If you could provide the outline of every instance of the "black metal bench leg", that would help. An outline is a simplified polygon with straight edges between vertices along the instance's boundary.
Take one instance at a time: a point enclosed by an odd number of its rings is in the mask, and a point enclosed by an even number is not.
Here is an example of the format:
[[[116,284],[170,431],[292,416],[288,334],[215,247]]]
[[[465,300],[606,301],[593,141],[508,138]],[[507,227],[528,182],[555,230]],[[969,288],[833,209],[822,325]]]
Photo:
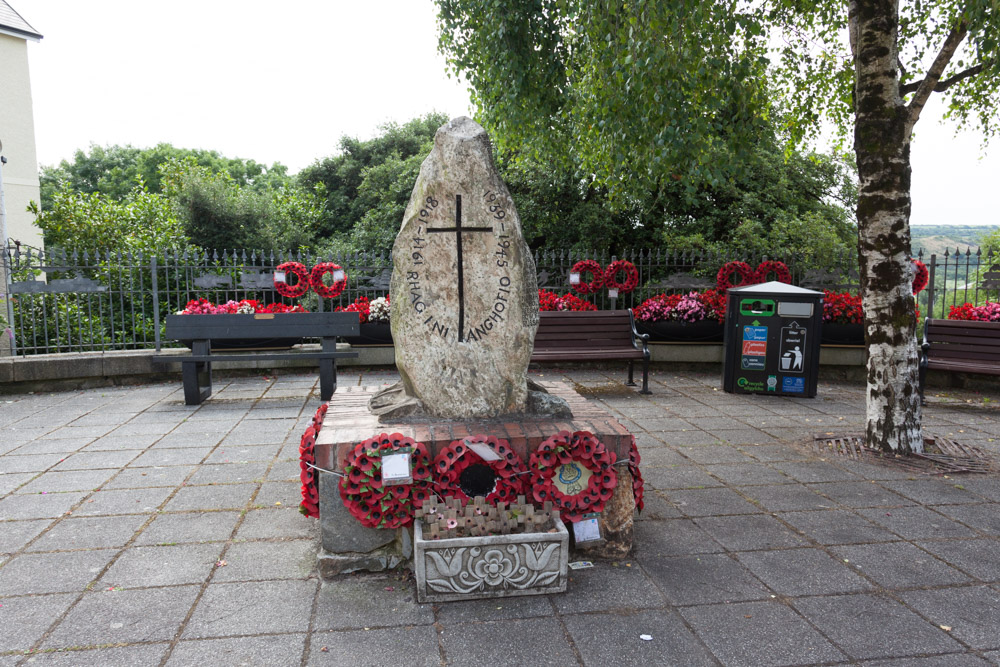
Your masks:
[[[336,389],[337,380],[336,359],[322,359],[319,361],[320,377],[320,392],[321,400],[325,401],[329,401],[332,397]]]
[[[648,376],[649,364],[650,360],[648,356],[643,359],[643,377],[642,388],[639,393],[644,394],[651,394],[648,385]]]
[[[634,362],[629,360],[628,365],[628,379],[626,383],[627,386],[637,386],[634,380]]]
[[[189,405],[199,405],[212,394],[212,377],[211,362],[182,362],[182,374],[185,403]]]
[[[926,376],[928,368],[926,357],[921,357],[918,369],[918,388],[921,406],[926,406],[925,395],[925,388]]]

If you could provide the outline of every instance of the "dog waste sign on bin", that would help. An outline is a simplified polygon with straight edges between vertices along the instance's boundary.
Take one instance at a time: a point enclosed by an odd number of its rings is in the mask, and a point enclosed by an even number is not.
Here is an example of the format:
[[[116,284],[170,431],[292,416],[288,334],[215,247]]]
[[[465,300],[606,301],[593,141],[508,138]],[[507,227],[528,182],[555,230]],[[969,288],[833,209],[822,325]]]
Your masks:
[[[823,293],[778,282],[770,282],[751,286],[728,289],[724,349],[723,388],[729,392],[814,397],[816,393],[822,319]]]

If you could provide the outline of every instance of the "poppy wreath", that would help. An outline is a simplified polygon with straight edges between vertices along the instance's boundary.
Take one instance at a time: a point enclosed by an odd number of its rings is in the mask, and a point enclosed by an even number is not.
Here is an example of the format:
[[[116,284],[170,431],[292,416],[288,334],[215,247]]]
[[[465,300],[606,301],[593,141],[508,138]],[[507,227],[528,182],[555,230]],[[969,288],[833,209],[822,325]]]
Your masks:
[[[604,275],[604,283],[607,288],[612,289],[618,289],[619,293],[624,294],[631,292],[638,286],[638,272],[634,264],[626,260],[616,260],[609,265]],[[616,282],[615,277],[624,270],[626,277],[624,283]]]
[[[635,438],[632,434],[629,456],[628,468],[632,478],[632,485],[636,508],[641,512],[644,507],[644,481],[639,466],[641,459]]]
[[[757,272],[746,263],[741,261],[735,261],[726,263],[722,266],[717,274],[717,288],[724,291],[730,288],[753,284]],[[734,275],[739,276],[739,282],[734,283],[732,279]]]
[[[582,276],[580,283],[572,286],[575,291],[581,294],[595,293],[603,286],[605,278],[605,274],[599,263],[593,260],[582,260],[575,263],[571,269],[571,273],[578,273]],[[593,275],[593,279],[589,282],[583,282],[582,277],[584,273],[589,273]]]
[[[571,434],[567,431],[562,431],[545,440],[532,454],[529,461],[532,495],[535,501],[539,503],[550,501],[560,510],[563,522],[577,523],[586,514],[602,511],[606,503],[612,496],[617,483],[617,475],[613,467],[615,456],[591,432],[581,431]],[[562,465],[575,461],[592,472],[587,488],[574,495],[566,495],[559,490],[554,481]]]
[[[426,445],[398,433],[382,434],[360,442],[349,452],[339,486],[340,495],[348,512],[367,528],[394,529],[411,523],[415,509],[421,507],[430,494],[430,459]],[[413,484],[383,486],[381,476],[382,457],[408,449],[411,453]]]
[[[768,277],[773,274],[775,280],[787,284],[791,284],[791,274],[786,264],[782,262],[769,260],[759,264],[755,272],[754,279],[755,283],[760,283],[767,282]]]
[[[485,499],[489,504],[494,505],[500,502],[510,503],[516,501],[517,496],[525,492],[524,474],[527,470],[522,459],[510,446],[508,441],[491,436],[475,435],[464,439],[455,440],[441,450],[434,460],[432,468],[435,474],[434,493],[443,498],[457,497],[464,502],[469,500],[468,495],[461,489],[460,478],[462,473],[472,465],[481,464],[488,466],[495,476],[495,486]],[[499,456],[501,460],[485,461],[467,445],[470,443],[482,443],[486,445]]]
[[[297,281],[293,286],[284,281],[273,280],[274,287],[279,294],[285,297],[292,298],[298,298],[304,295],[310,289],[310,279],[309,272],[303,264],[296,262],[284,262],[276,267],[276,272],[284,272],[286,275],[293,274],[297,277]]]
[[[308,517],[319,518],[318,503],[318,488],[316,472],[311,466],[315,464],[314,446],[316,438],[321,430],[324,418],[328,409],[328,403],[323,403],[313,416],[300,442],[300,473],[302,500],[300,504],[300,512]]]
[[[927,287],[929,280],[929,271],[925,264],[919,260],[913,260],[913,263],[915,274],[912,287],[913,294],[916,295]]]
[[[327,298],[334,298],[340,295],[344,290],[346,286],[347,279],[346,270],[344,273],[344,278],[329,285],[324,284],[323,276],[328,273],[332,273],[336,271],[341,271],[342,267],[332,262],[323,262],[315,265],[312,269],[309,279],[312,288],[320,297]]]

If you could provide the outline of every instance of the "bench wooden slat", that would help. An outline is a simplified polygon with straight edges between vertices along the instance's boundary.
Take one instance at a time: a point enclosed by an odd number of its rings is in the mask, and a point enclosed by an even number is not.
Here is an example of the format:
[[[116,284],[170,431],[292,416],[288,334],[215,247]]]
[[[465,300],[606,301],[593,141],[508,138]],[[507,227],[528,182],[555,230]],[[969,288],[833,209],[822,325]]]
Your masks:
[[[1000,323],[958,320],[927,319],[924,328],[924,336],[921,348],[919,383],[920,395],[923,402],[926,373],[928,369],[987,375],[1000,375]]]
[[[649,352],[644,339],[635,337],[631,311],[627,310],[611,311],[583,311],[541,312],[531,360],[535,362],[554,361],[599,361],[611,359],[629,360],[629,385],[633,382],[633,361],[642,359],[643,363],[643,384],[642,393],[648,393],[648,374]]]

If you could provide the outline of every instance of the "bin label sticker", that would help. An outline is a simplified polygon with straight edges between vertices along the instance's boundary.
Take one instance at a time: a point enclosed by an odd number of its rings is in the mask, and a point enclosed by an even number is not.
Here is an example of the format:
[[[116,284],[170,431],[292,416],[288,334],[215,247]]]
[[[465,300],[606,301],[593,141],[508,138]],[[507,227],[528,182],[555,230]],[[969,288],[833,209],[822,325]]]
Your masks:
[[[742,370],[764,370],[766,366],[767,333],[768,328],[764,326],[743,326],[743,333],[741,365]]]
[[[789,393],[804,394],[805,390],[805,377],[782,377],[782,392]]]
[[[767,341],[767,326],[743,326],[743,341]]]
[[[768,375],[766,383],[767,383],[767,391],[772,392],[776,391],[778,382],[777,376],[773,375]]]
[[[804,359],[806,344],[807,329],[793,322],[788,326],[782,327],[781,332],[779,351],[779,370],[783,373],[803,373],[805,365]]]
[[[747,341],[743,341],[742,354],[745,356],[766,356],[766,342],[762,341]]]
[[[751,380],[744,377],[738,377],[737,384],[743,391],[750,392],[757,392],[764,391],[764,382]]]

